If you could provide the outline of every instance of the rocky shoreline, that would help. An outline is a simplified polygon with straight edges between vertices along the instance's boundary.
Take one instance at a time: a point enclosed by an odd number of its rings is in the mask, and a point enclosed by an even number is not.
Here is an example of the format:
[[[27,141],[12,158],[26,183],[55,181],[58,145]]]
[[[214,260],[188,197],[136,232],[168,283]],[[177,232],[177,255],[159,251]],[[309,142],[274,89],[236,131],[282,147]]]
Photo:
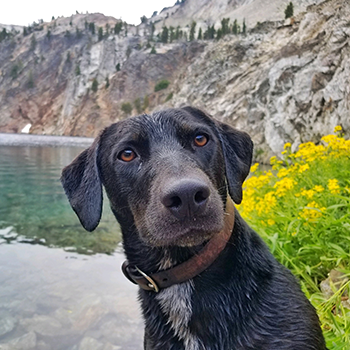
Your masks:
[[[81,147],[86,147],[90,146],[93,141],[93,138],[80,137],[58,136],[44,135],[22,134],[0,133],[0,146],[49,146],[58,147],[62,146]]]

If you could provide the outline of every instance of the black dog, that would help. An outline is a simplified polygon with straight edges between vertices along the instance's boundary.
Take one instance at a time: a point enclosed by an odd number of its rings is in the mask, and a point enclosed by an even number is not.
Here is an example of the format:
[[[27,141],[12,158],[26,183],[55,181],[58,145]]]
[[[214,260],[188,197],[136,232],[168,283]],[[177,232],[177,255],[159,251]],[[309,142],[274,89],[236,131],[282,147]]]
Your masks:
[[[125,251],[128,261],[123,267],[126,276],[140,286],[140,297],[145,323],[145,350],[285,350],[325,350],[325,344],[315,311],[304,295],[292,274],[275,260],[259,237],[242,219],[232,205],[231,198],[238,204],[242,198],[242,184],[250,169],[253,146],[249,136],[211,118],[202,111],[189,107],[173,109],[123,120],[105,129],[90,148],[81,153],[62,173],[62,183],[71,204],[85,229],[92,232],[99,223],[102,209],[102,184],[105,188],[114,214],[121,226]]]

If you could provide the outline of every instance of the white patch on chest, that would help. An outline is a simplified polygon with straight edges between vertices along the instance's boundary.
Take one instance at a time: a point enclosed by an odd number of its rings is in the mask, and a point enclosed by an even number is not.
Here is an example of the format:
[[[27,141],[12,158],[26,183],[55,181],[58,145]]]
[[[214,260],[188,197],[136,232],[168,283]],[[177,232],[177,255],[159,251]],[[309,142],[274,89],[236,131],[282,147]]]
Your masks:
[[[163,312],[168,318],[168,322],[176,335],[184,342],[185,350],[204,350],[204,346],[200,346],[201,342],[198,338],[191,334],[188,325],[192,315],[192,305],[191,300],[194,289],[193,281],[190,280],[184,283],[177,284],[160,291],[156,298],[159,302]]]

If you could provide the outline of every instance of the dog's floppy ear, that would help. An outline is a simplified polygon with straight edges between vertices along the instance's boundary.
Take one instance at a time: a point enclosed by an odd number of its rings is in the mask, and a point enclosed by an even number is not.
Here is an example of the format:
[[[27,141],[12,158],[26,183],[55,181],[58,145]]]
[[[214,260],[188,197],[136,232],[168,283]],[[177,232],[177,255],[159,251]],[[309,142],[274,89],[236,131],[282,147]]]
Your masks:
[[[221,141],[226,167],[226,176],[230,195],[236,204],[240,204],[242,200],[242,184],[249,173],[252,159],[253,147],[253,143],[250,137],[247,133],[239,131],[226,124],[217,121],[217,127]]]
[[[61,178],[61,182],[71,205],[78,217],[83,227],[88,231],[93,231],[98,225],[101,217],[102,211],[103,194],[102,193],[102,184],[99,175],[96,162],[99,142],[99,138],[97,138],[91,146],[80,154],[74,161],[63,169]]]

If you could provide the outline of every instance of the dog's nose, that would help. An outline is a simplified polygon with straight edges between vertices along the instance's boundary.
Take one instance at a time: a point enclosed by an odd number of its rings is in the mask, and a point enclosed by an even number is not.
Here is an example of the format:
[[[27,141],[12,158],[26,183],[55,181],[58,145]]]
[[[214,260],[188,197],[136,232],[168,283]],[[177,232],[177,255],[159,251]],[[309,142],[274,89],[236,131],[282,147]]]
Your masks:
[[[167,188],[164,194],[161,198],[163,204],[173,215],[179,219],[190,218],[195,215],[199,215],[204,211],[210,195],[210,190],[208,186],[204,183],[198,180],[192,179],[184,179],[179,181],[174,184],[169,188]]]

